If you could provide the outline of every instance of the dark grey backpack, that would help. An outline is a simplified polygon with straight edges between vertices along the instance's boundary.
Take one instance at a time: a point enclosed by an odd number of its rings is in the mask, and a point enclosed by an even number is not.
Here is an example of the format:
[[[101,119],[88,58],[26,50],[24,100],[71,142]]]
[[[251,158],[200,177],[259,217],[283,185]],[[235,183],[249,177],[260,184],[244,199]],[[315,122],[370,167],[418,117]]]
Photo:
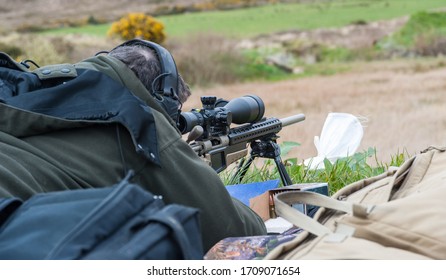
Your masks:
[[[203,259],[202,242],[197,209],[174,204],[165,205],[162,199],[125,180],[111,187],[90,189],[72,190],[38,194],[23,202],[14,198],[0,199],[0,259],[120,259]]]

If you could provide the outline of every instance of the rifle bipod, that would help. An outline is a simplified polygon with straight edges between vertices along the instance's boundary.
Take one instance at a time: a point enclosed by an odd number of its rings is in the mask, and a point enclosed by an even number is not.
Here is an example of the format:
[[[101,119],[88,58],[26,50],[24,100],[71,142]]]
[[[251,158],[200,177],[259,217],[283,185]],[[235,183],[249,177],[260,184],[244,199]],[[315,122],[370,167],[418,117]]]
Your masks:
[[[276,165],[281,179],[284,186],[288,186],[293,184],[280,157],[280,146],[276,143],[275,139],[269,138],[267,139],[257,140],[250,143],[251,149],[250,155],[248,159],[244,158],[240,162],[235,173],[230,182],[239,184],[243,179],[247,171],[254,160],[257,157],[273,159]]]

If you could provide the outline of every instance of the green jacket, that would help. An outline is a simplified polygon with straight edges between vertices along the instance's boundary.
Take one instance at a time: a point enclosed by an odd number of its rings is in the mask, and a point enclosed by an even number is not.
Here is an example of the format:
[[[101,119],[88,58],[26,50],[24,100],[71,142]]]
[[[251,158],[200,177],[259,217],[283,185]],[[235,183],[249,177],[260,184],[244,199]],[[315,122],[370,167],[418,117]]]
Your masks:
[[[264,222],[251,209],[240,202],[231,198],[215,171],[196,155],[186,142],[182,140],[181,134],[164,111],[156,102],[130,69],[118,60],[105,56],[97,56],[74,65],[78,69],[88,69],[101,72],[123,85],[152,109],[156,132],[158,164],[151,161],[135,148],[135,139],[123,125],[112,121],[67,119],[28,111],[0,103],[0,197],[16,196],[24,199],[36,193],[71,189],[101,187],[113,185],[123,178],[128,170],[134,170],[135,174],[132,181],[153,193],[162,196],[166,203],[178,203],[200,209],[203,244],[205,251],[223,238],[234,236],[262,235],[266,233]]]

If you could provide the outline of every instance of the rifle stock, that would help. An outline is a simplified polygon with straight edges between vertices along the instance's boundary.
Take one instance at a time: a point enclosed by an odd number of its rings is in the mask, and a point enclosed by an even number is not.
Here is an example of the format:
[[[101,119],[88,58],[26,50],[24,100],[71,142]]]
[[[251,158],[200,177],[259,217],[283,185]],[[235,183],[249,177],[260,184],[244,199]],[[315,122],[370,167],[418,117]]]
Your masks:
[[[195,152],[200,156],[204,158],[207,163],[218,173],[224,170],[231,164],[245,157],[248,152],[248,145],[254,141],[270,138],[274,140],[278,138],[277,133],[280,132],[283,127],[305,120],[305,114],[299,114],[281,119],[275,118],[265,118],[257,122],[241,125],[230,129],[228,134],[224,135],[215,136],[191,142],[190,145]]]

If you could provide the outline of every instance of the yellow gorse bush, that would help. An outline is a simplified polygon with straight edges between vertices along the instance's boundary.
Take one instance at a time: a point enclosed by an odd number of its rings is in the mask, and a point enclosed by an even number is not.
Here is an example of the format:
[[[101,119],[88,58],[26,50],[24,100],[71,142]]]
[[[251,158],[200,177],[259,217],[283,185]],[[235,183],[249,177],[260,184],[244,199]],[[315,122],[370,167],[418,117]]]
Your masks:
[[[123,17],[118,21],[113,23],[108,31],[108,36],[113,36],[117,35],[126,40],[137,38],[148,40],[157,43],[161,44],[165,40],[166,36],[164,32],[164,24],[154,18],[143,13],[130,13]]]

